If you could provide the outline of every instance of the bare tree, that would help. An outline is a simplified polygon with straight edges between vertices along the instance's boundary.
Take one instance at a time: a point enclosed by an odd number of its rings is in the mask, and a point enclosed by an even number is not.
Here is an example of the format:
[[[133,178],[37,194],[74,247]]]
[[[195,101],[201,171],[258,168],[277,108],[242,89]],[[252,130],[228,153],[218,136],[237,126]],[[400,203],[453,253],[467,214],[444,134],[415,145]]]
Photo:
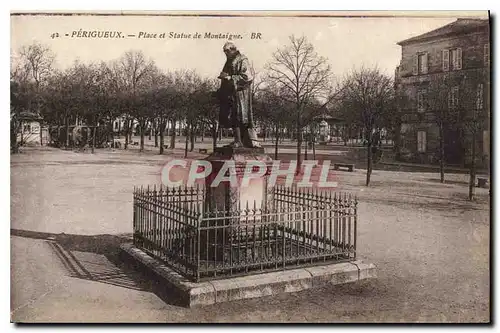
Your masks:
[[[43,95],[42,89],[46,86],[47,81],[52,74],[55,57],[53,53],[48,46],[39,43],[35,41],[31,45],[26,45],[20,48],[17,55],[11,57],[11,80],[16,81],[20,91],[29,92],[23,96],[28,98],[28,105],[26,105],[26,109],[40,113],[43,105],[42,95]],[[42,132],[40,129],[40,141],[42,138]]]
[[[117,62],[115,66],[116,74],[120,76],[119,80],[123,83],[123,88],[130,96],[127,113],[125,115],[125,149],[127,149],[134,119],[133,114],[138,111],[135,109],[138,101],[138,91],[145,82],[148,74],[152,72],[154,67],[154,62],[145,58],[144,54],[140,51],[133,50],[131,51],[127,51]],[[138,124],[142,134],[145,126],[143,122]],[[143,142],[141,139],[141,151],[143,148]],[[141,117],[141,121],[144,121],[143,117]]]
[[[440,182],[445,183],[445,166],[446,162],[445,145],[446,131],[448,127],[456,123],[457,119],[453,115],[450,109],[450,103],[449,103],[452,86],[448,76],[442,76],[430,81],[428,85],[424,90],[417,93],[417,106],[418,112],[431,112],[434,122],[438,128],[440,173]]]
[[[380,128],[384,118],[384,113],[394,110],[394,92],[392,80],[387,76],[383,74],[376,68],[370,69],[362,68],[358,70],[354,70],[345,79],[343,84],[341,102],[345,114],[349,114],[352,121],[363,129],[367,143],[367,168],[366,187],[370,182],[370,177],[372,172],[374,135],[374,131]]]
[[[275,149],[274,158],[278,160],[278,152],[280,136],[281,131],[290,123],[294,121],[289,111],[294,109],[294,104],[281,96],[279,88],[275,86],[267,84],[265,88],[259,91],[254,101],[254,106],[255,118],[261,123],[266,124],[273,128],[275,136]]]
[[[29,78],[33,80],[38,88],[42,85],[51,74],[51,71],[54,63],[55,57],[53,53],[48,46],[35,42],[32,44],[27,46],[23,46],[20,51],[20,54],[22,66]]]
[[[92,153],[94,153],[96,144],[96,136],[100,126],[101,121],[107,117],[112,119],[118,107],[117,102],[117,95],[118,93],[113,73],[109,65],[104,62],[97,64],[90,64],[86,69],[88,73],[82,85],[83,91],[81,104],[85,106],[85,113],[88,123],[92,125],[92,136],[91,145]],[[106,134],[106,129],[101,129],[99,134]],[[112,124],[109,131],[113,132]],[[101,139],[107,140],[107,136]]]
[[[49,79],[47,87],[44,91],[44,101],[45,106],[44,117],[48,122],[57,124],[57,143],[67,148],[70,146],[70,132],[69,130],[70,124],[81,108],[81,106],[78,101],[78,81],[75,79],[77,68],[80,64],[76,62],[72,66],[64,71],[56,71]],[[61,125],[65,126],[64,127],[65,138],[61,138]]]
[[[455,107],[457,116],[462,122],[464,131],[463,136],[465,143],[469,148],[469,200],[473,200],[475,192],[478,156],[478,137],[482,130],[489,130],[488,125],[488,120],[490,116],[487,100],[489,95],[488,82],[490,82],[489,71],[485,70],[468,73],[463,79],[458,87],[458,96]]]
[[[290,36],[290,44],[279,49],[273,54],[272,59],[267,65],[268,75],[269,80],[275,85],[284,91],[283,97],[294,104],[294,111],[295,125],[297,136],[297,163],[301,166],[302,131],[309,121],[314,118],[314,115],[306,114],[308,106],[318,99],[327,98],[330,88],[331,70],[326,58],[320,56],[316,53],[312,44],[304,37],[300,37]]]
[[[213,96],[213,94],[217,89],[219,83],[217,79],[209,79],[205,78],[202,82],[198,90],[197,101],[199,106],[200,112],[198,115],[198,119],[203,125],[201,126],[208,126],[211,134],[212,140],[212,146],[215,151],[217,140],[219,123],[218,122],[218,103],[216,97]]]

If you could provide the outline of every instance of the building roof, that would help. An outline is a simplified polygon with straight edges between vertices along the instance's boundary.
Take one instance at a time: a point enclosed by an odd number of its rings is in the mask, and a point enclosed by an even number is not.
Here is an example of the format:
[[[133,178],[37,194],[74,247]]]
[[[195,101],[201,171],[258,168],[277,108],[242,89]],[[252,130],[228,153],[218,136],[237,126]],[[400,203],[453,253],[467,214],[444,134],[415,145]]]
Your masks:
[[[464,34],[489,27],[489,19],[457,19],[457,20],[449,24],[426,33],[401,41],[396,44],[400,45],[404,45],[431,39],[444,36],[451,35]]]
[[[34,112],[26,111],[24,111],[19,113],[18,118],[21,120],[42,120],[43,118],[38,114]]]
[[[321,120],[328,121],[340,121],[343,119],[327,114],[322,114],[315,117],[313,118],[316,120],[318,120],[323,121]]]

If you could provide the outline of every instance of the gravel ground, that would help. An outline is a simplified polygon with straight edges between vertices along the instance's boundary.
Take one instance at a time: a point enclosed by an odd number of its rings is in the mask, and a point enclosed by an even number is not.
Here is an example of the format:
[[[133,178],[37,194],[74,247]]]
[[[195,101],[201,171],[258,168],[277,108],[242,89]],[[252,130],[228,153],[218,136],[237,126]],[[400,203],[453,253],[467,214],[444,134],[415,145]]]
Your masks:
[[[24,150],[22,154],[11,156],[11,227],[16,235],[11,237],[12,319],[18,321],[102,321],[212,322],[488,322],[490,317],[490,290],[489,249],[490,243],[489,190],[476,188],[476,201],[467,202],[467,175],[446,174],[446,184],[440,184],[438,173],[411,173],[374,170],[370,187],[364,187],[365,173],[359,169],[354,172],[335,172],[339,190],[357,194],[359,199],[358,255],[377,266],[379,278],[357,283],[241,301],[194,309],[179,308],[168,294],[162,294],[154,284],[132,269],[124,266],[116,259],[116,245],[132,230],[132,186],[159,183],[161,167],[169,157],[135,152],[100,150],[95,154],[41,148]],[[57,234],[58,242],[85,267],[91,278],[69,272],[46,241],[32,238],[47,238],[44,233]],[[96,267],[126,276],[128,283],[100,283]]]

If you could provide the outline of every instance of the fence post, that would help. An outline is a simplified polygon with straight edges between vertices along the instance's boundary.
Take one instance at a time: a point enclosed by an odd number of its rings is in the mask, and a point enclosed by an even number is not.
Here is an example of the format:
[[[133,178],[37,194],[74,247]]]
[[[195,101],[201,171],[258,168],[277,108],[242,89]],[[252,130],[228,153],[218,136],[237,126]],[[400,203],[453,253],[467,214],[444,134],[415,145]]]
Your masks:
[[[136,188],[134,185],[133,196],[133,242],[134,246],[137,246],[137,242],[136,238],[137,238],[136,234],[137,228],[137,212],[136,203],[137,205],[136,198]]]
[[[357,194],[354,199],[354,259],[356,259],[357,253],[357,216],[358,218],[357,209],[357,205],[358,203]]]

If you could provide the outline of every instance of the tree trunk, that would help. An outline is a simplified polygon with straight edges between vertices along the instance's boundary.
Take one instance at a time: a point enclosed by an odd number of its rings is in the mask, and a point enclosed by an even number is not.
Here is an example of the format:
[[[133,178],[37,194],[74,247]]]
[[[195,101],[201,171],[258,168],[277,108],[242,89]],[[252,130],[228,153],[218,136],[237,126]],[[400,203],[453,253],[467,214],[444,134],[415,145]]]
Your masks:
[[[17,116],[14,116],[14,118],[12,122],[11,125],[11,139],[12,153],[16,154],[19,152],[19,148],[18,144],[17,135],[19,131],[19,123],[15,118]]]
[[[172,131],[170,147],[168,148],[172,149],[175,149],[176,131],[176,119],[172,120]]]
[[[68,148],[69,146],[70,135],[69,130],[69,118],[67,115],[65,120],[66,136],[66,140],[65,147]],[[21,134],[23,131],[23,129],[20,130],[22,131]]]
[[[473,200],[476,180],[476,165],[475,161],[476,153],[476,132],[474,129],[472,132],[472,151],[471,155],[472,155],[471,159],[470,170],[469,193],[469,200]]]
[[[188,145],[190,133],[189,134],[191,126],[189,125],[187,125],[185,129],[186,133],[185,134],[185,145],[184,158],[188,157],[187,156],[188,149]]]
[[[366,186],[369,186],[370,182],[370,179],[372,171],[372,146],[371,129],[367,134],[368,138],[367,136],[367,169],[366,182]]]
[[[216,124],[214,124],[212,128],[212,135],[213,151],[215,151],[216,146],[219,132]]]
[[[155,148],[158,147],[158,136],[159,128],[159,124],[158,120],[155,120],[154,123],[154,134],[155,144]]]
[[[40,146],[43,146],[43,135],[42,124],[40,121],[40,134],[39,132],[40,136]]]
[[[302,138],[301,131],[298,127],[297,134],[297,163],[296,174],[299,174],[301,169],[302,158],[301,154]]]
[[[111,147],[114,148],[114,120],[112,116],[112,114],[110,111],[110,123],[111,131],[110,129],[111,139],[110,137],[111,141]]]
[[[275,148],[275,152],[274,157],[276,161],[278,158],[278,149],[279,143],[278,145],[279,141],[279,128],[277,124],[276,127],[276,133]]]
[[[24,130],[22,120],[20,123],[21,132],[20,135],[20,140],[19,145],[23,146],[21,145],[23,145],[24,137]],[[16,137],[17,139],[17,136]]]
[[[204,142],[205,130],[205,126],[203,123],[201,130],[201,142]]]
[[[152,122],[147,123],[152,125],[149,127],[148,140],[151,141],[152,137],[152,131],[153,129]]]
[[[312,137],[312,144],[313,156],[313,160],[316,160],[316,156],[315,145],[315,137]]]
[[[439,128],[439,134],[440,148],[439,146],[440,152],[440,182],[443,183],[445,182],[445,174],[444,169],[445,163],[444,158],[445,160],[444,143],[444,131],[443,124],[441,121]]]
[[[141,121],[139,122],[140,140],[140,152],[143,152],[144,150],[144,142],[146,122],[145,121]]]
[[[161,120],[160,123],[159,129],[160,141],[160,150],[159,154],[162,155],[164,152],[164,136],[165,126],[166,128],[165,120]]]
[[[193,128],[192,124],[190,127],[191,131],[190,129],[190,147],[189,151],[191,152],[195,149],[194,148],[195,141],[196,135],[195,136],[196,128]]]
[[[131,120],[130,118],[129,133],[129,139],[130,143],[132,141],[132,137],[134,134],[134,127],[133,129],[134,122],[133,117]]]
[[[129,130],[130,132],[129,122],[128,118],[126,118],[124,124],[125,128],[124,132],[125,136],[125,141],[124,148],[125,150],[128,149],[129,139]]]
[[[308,137],[306,132],[306,137],[304,141],[305,142],[304,151],[304,159],[307,160],[308,160],[308,144],[309,142]]]
[[[95,146],[96,136],[98,121],[99,120],[97,116],[97,118],[95,122],[92,134],[92,142],[91,153],[94,154],[95,152]]]

